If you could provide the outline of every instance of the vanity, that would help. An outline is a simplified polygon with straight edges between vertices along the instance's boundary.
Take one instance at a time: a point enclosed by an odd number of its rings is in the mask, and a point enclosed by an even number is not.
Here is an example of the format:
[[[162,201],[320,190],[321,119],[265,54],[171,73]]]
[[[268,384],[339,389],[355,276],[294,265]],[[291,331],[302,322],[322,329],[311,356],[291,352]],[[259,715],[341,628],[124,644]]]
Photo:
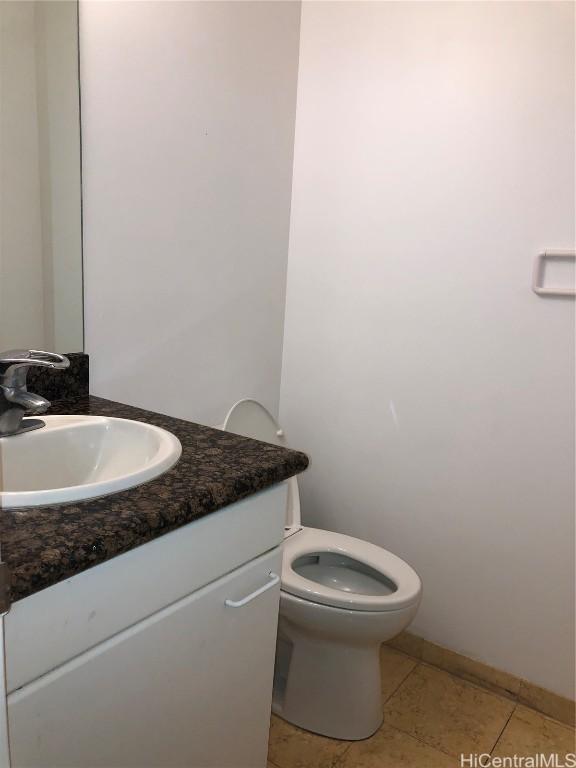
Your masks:
[[[130,419],[164,428],[178,438],[183,449],[179,461],[164,474],[135,488],[81,502],[2,510],[0,529],[3,563],[10,572],[12,605],[4,618],[7,701],[11,766],[46,768],[134,767],[246,768],[265,767],[276,635],[287,478],[305,469],[308,461],[304,454],[87,395],[84,387],[72,385],[67,398],[55,401],[49,413]]]

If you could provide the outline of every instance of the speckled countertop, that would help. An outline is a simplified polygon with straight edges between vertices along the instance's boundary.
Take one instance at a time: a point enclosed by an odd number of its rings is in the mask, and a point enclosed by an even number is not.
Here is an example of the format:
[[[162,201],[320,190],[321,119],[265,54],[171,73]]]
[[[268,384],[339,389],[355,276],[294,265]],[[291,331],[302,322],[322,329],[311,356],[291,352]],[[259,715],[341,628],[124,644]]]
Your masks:
[[[165,428],[177,436],[182,443],[182,456],[176,465],[163,475],[138,487],[105,497],[71,504],[21,509],[0,509],[0,540],[2,560],[7,563],[10,572],[11,600],[16,601],[245,497],[303,471],[308,466],[308,458],[302,453],[281,448],[214,429],[95,397],[83,396],[55,402],[49,413],[104,415],[139,420]]]

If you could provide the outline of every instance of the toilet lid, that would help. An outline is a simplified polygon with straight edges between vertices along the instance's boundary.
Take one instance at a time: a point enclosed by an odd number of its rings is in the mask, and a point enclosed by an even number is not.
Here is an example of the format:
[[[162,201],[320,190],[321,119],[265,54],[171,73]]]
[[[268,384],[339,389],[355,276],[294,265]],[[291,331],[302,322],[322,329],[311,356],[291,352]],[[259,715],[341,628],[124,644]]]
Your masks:
[[[329,606],[361,611],[390,611],[403,609],[412,606],[420,600],[422,588],[420,579],[414,570],[400,558],[380,547],[346,535],[312,528],[303,528],[285,542],[281,586],[283,591],[310,601]]]
[[[224,430],[282,447],[289,448],[283,430],[268,410],[256,400],[247,398],[239,401],[232,406],[225,419],[223,426]],[[288,487],[286,518],[286,532],[292,532],[294,528],[299,528],[301,521],[299,491],[296,476],[286,480]]]

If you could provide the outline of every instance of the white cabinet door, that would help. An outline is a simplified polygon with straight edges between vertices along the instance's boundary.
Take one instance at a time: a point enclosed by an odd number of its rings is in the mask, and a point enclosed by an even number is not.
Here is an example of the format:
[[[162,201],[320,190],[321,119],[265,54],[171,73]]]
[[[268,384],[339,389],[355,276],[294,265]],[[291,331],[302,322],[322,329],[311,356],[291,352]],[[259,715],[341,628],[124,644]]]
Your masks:
[[[147,768],[265,768],[279,595],[279,585],[269,573],[279,573],[282,553],[277,548],[138,623],[11,694],[8,699],[12,768]],[[225,604],[227,600],[242,604],[237,607]],[[242,599],[258,592],[248,603]]]

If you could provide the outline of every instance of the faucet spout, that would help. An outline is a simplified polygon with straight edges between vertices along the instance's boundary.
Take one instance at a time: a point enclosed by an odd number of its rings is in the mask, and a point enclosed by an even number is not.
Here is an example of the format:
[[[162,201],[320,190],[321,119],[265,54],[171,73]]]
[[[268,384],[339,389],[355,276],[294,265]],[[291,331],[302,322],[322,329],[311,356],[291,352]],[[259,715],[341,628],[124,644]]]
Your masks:
[[[28,414],[35,415],[45,413],[51,405],[50,401],[39,395],[29,392],[26,390],[4,389],[3,393],[6,400],[11,403],[24,409]]]

